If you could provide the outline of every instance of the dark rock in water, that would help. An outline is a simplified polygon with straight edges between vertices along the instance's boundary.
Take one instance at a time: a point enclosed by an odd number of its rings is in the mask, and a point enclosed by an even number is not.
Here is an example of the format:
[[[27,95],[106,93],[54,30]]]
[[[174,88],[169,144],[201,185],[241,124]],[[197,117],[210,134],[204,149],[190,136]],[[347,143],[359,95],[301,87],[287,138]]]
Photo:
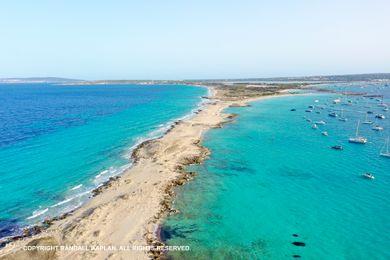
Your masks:
[[[233,113],[231,114],[230,114],[226,117],[229,119],[233,119],[239,115],[234,113]]]
[[[159,233],[159,237],[162,242],[165,242],[170,239],[175,238],[187,238],[187,234],[189,234],[193,232],[197,229],[194,225],[192,225],[188,227],[175,227],[164,225],[160,227]]]
[[[293,245],[298,246],[304,247],[306,244],[303,242],[292,242]]]
[[[0,238],[9,236],[20,235],[22,232],[22,228],[18,225],[18,221],[16,219],[12,219],[8,220],[0,219]]]
[[[298,237],[298,234],[294,234],[291,236],[295,237]]]
[[[293,255],[294,258],[301,258],[301,256],[299,255]]]
[[[239,172],[243,172],[252,173],[254,172],[254,170],[245,166],[241,165],[231,165],[228,169]]]
[[[170,239],[172,238],[172,232],[171,232],[169,227],[160,227],[160,233],[159,231],[160,240],[164,242],[165,242]]]
[[[167,226],[163,226],[162,228],[161,226],[160,235],[161,241],[165,242],[170,239],[174,237],[186,238],[185,237],[185,236],[183,233],[182,234],[178,228],[172,228]]]

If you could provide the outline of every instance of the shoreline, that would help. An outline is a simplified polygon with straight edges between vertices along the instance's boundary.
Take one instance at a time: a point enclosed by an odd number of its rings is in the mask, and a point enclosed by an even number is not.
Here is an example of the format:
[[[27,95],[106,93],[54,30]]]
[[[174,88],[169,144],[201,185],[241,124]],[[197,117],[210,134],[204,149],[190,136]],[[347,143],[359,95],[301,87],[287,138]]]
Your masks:
[[[117,171],[110,175],[104,180],[98,183],[93,184],[92,180],[87,186],[90,188],[82,191],[81,194],[86,194],[90,196],[83,201],[81,205],[76,206],[66,211],[60,211],[55,215],[49,216],[33,224],[26,223],[26,225],[20,226],[20,232],[22,233],[1,237],[0,238],[0,251],[7,243],[20,239],[30,237],[39,233],[46,229],[49,225],[55,221],[61,220],[63,219],[85,205],[89,200],[94,198],[100,191],[112,181],[119,178],[132,167],[133,161],[132,155],[135,150],[145,142],[161,138],[172,129],[175,125],[184,120],[189,119],[197,114],[202,107],[207,103],[210,96],[212,95],[208,86],[200,85],[191,85],[191,86],[203,88],[207,90],[206,96],[199,96],[200,100],[189,112],[179,117],[170,120],[159,126],[155,129],[148,132],[136,139],[134,144],[124,149],[123,157],[125,157],[128,161],[127,163],[117,167]],[[58,202],[57,204],[49,205],[46,209],[40,210],[45,212],[49,208],[54,207],[61,204],[65,201],[70,201],[80,196],[80,194],[76,194],[71,197]],[[35,210],[26,220],[38,217],[43,214],[38,212],[34,214]],[[72,191],[76,187],[85,186],[81,183],[70,189],[66,192]],[[105,170],[95,175],[95,179],[104,172],[109,170]]]
[[[132,152],[133,166],[119,176],[113,177],[103,185],[94,189],[92,198],[79,208],[46,222],[47,228],[38,234],[33,233],[29,236],[15,241],[11,244],[0,250],[0,258],[22,259],[33,255],[50,259],[72,257],[79,259],[85,258],[130,257],[143,259],[160,257],[163,251],[57,251],[23,251],[23,245],[108,245],[163,246],[157,235],[161,223],[167,214],[176,214],[177,210],[172,208],[172,202],[175,197],[174,187],[184,184],[193,178],[195,174],[184,170],[186,166],[203,162],[209,154],[209,150],[201,145],[203,134],[211,128],[218,128],[234,119],[234,115],[223,113],[224,109],[231,106],[247,106],[248,102],[274,97],[292,95],[278,92],[272,95],[267,95],[249,98],[244,97],[234,100],[223,100],[218,97],[218,88],[208,87],[212,94],[208,98],[210,102],[205,102],[193,110],[193,116],[175,121],[168,130],[159,137],[141,142]]]

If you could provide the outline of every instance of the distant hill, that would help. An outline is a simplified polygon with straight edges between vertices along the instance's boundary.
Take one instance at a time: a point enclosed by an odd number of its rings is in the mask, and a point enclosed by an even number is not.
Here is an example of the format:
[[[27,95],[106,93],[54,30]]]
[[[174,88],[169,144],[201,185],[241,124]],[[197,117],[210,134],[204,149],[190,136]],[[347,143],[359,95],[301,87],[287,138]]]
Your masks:
[[[84,82],[84,80],[74,79],[63,78],[57,77],[31,77],[27,78],[4,78],[0,79],[0,83],[61,83],[68,84],[66,83]]]
[[[251,78],[231,79],[227,79],[203,80],[208,82],[215,81],[226,81],[249,82],[256,82],[254,81],[269,82],[277,81],[288,82],[340,82],[363,81],[371,81],[386,80],[390,80],[390,73],[372,73],[368,74],[360,74],[338,75],[314,76],[290,77],[284,77],[262,78]]]
[[[262,78],[242,78],[234,79],[230,78],[224,79],[211,79],[179,80],[97,80],[89,81],[77,79],[73,79],[54,77],[40,77],[18,78],[6,78],[0,79],[0,83],[51,83],[69,85],[88,85],[111,84],[193,84],[198,82],[202,84],[209,83],[234,82],[272,82],[307,82],[305,83],[335,82],[370,81],[379,81],[383,80],[390,81],[390,73],[371,73],[369,74],[361,74],[339,75],[308,76],[296,77],[284,77]]]

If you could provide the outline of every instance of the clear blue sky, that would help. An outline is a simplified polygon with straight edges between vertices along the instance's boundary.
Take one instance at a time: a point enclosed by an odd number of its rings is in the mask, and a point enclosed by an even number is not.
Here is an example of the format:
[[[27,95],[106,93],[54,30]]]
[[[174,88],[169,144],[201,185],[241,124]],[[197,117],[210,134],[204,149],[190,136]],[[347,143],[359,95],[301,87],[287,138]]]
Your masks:
[[[380,72],[390,72],[390,0],[235,0],[140,0],[136,1],[70,0],[3,0],[0,4],[0,77],[56,76],[87,79],[164,79],[257,77]]]

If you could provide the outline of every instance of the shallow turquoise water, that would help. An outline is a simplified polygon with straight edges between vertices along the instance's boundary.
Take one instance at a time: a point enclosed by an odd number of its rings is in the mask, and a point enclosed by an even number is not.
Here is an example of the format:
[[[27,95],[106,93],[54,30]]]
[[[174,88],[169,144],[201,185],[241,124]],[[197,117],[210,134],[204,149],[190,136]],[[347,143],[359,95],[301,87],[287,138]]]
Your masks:
[[[90,191],[110,177],[121,173],[130,166],[129,155],[132,147],[143,140],[161,135],[173,121],[189,114],[201,100],[201,96],[208,92],[205,88],[173,85],[169,86],[157,85],[152,86],[130,85],[62,86],[35,84],[25,84],[21,85],[0,85],[0,129],[1,133],[0,146],[0,237],[18,234],[24,225],[35,223],[49,216],[54,216],[77,207],[91,195]]]
[[[232,123],[208,132],[204,143],[212,152],[211,157],[202,165],[191,168],[199,174],[194,180],[180,189],[175,205],[182,213],[168,218],[162,229],[162,237],[170,245],[190,245],[191,252],[171,252],[170,256],[180,259],[289,259],[299,256],[304,259],[390,259],[390,159],[378,156],[384,140],[390,133],[389,113],[383,111],[376,100],[352,96],[344,99],[351,99],[353,106],[331,105],[331,101],[339,95],[317,95],[276,98],[253,103],[251,107],[228,109],[228,112],[238,113],[239,117]],[[361,125],[361,134],[369,138],[369,143],[362,145],[348,143],[348,137],[354,136],[357,119],[365,120],[365,110],[371,110],[387,114],[387,119],[377,121],[386,129],[381,132],[371,131],[371,126]],[[343,109],[348,121],[344,122],[328,116],[329,112]],[[303,116],[314,120],[323,120],[328,123],[315,131]],[[307,106],[328,103],[327,109],[314,109],[321,114],[304,112]],[[372,172],[377,179],[369,180],[360,177],[363,172]],[[331,150],[330,146],[338,144],[343,145],[344,151]],[[306,246],[295,246],[291,242],[304,242]],[[321,136],[321,131],[328,131],[329,137]],[[291,112],[290,108],[297,108],[296,112]]]

